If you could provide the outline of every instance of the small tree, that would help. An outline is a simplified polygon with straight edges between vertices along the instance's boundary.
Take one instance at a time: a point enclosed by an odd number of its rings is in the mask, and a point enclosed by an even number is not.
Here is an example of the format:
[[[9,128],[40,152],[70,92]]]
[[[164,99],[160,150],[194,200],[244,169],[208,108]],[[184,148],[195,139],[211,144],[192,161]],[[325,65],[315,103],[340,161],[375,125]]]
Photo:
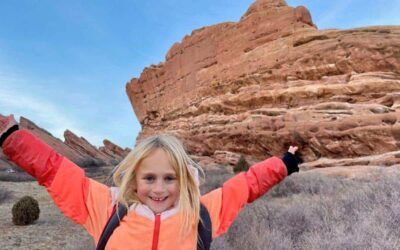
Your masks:
[[[242,171],[246,171],[248,170],[250,166],[249,163],[248,163],[243,155],[241,155],[237,163],[234,167],[234,169],[233,169],[235,173],[242,172]]]
[[[13,205],[12,210],[12,220],[15,225],[27,225],[32,223],[39,218],[40,211],[38,201],[33,198],[30,196],[24,196]]]

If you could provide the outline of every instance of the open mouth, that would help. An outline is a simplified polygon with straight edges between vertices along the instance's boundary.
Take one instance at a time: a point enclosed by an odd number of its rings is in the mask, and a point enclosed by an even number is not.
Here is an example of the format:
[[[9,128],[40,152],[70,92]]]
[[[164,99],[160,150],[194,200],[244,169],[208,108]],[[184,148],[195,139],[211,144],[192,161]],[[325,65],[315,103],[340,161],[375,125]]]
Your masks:
[[[161,202],[167,199],[168,197],[169,196],[165,197],[150,197],[153,201],[160,202]]]

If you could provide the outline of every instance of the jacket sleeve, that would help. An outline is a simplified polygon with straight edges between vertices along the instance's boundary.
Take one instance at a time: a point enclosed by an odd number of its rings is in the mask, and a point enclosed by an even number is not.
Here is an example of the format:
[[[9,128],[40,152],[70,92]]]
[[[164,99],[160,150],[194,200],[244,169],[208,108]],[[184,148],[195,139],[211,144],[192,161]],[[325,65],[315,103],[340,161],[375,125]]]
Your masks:
[[[2,146],[4,154],[8,156],[10,160],[14,162],[22,168],[39,182],[39,184],[47,188],[51,186],[53,180],[63,160],[62,156],[58,154],[47,145],[26,130],[18,130],[7,137]]]
[[[202,197],[201,201],[208,208],[212,222],[213,234],[213,238],[221,235],[226,232],[242,208],[248,203],[250,203],[264,194],[287,176],[287,170],[282,160],[276,157],[273,157],[249,167],[251,168],[246,172],[241,173],[233,177],[224,183],[223,187],[212,191]]]
[[[18,130],[7,137],[2,146],[4,154],[8,156],[10,160],[14,162],[35,178],[36,178],[40,185],[45,186],[55,203],[64,214],[75,222],[84,226],[89,232],[96,239],[100,233],[112,209],[111,200],[111,194],[108,187],[86,177],[82,169],[66,158],[62,156],[52,149],[46,144],[26,130]]]

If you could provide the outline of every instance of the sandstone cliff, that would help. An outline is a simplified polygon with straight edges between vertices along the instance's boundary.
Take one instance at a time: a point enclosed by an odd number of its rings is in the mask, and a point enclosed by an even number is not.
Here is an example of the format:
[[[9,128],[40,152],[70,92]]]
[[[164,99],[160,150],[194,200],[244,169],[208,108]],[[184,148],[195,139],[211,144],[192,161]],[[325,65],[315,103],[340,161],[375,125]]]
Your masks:
[[[174,134],[183,140],[190,153],[196,155],[213,157],[223,152],[253,156],[259,159],[282,152],[289,144],[294,143],[301,146],[305,160],[309,162],[324,158],[341,159],[376,155],[384,158],[376,164],[384,162],[399,163],[398,153],[394,153],[389,156],[383,153],[399,151],[400,129],[399,119],[400,89],[400,26],[388,26],[357,28],[346,30],[318,30],[306,7],[290,7],[282,0],[256,0],[238,22],[227,22],[195,30],[180,42],[174,44],[166,55],[165,62],[145,68],[139,78],[133,78],[126,86],[126,91],[142,127],[138,140],[153,134],[165,132]],[[366,160],[364,164],[373,164]]]

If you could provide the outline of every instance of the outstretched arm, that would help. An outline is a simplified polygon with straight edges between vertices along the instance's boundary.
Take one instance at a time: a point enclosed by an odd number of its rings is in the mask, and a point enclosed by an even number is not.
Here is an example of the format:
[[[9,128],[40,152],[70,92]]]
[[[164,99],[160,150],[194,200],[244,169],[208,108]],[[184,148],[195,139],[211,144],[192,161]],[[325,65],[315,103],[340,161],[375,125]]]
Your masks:
[[[45,186],[56,204],[65,215],[77,223],[83,225],[96,240],[100,233],[111,211],[111,194],[109,188],[86,177],[83,170],[72,162],[58,153],[38,138],[26,130],[19,130],[17,123],[12,115],[7,117],[0,115],[0,144],[5,155],[31,175],[38,180],[39,184]]]
[[[0,145],[3,149],[4,154],[8,156],[10,160],[14,162],[32,176],[38,180],[39,184],[45,186],[46,188],[50,188],[53,181],[64,158],[46,144],[29,132],[25,130],[20,130],[17,123],[12,115],[7,117],[0,115]]]
[[[12,115],[6,117],[0,115],[0,130],[1,146],[5,155],[12,161],[36,179],[40,185],[45,186],[60,209],[69,217],[79,224],[83,224],[87,216],[87,212],[84,205],[87,197],[89,181],[85,178],[83,170],[69,163],[69,161],[47,145],[38,138],[26,130],[19,130],[17,123]],[[68,190],[59,187],[57,182],[53,187],[53,182],[58,174],[60,169],[66,165],[70,165],[68,170],[71,175],[69,181],[72,185],[65,186]],[[60,171],[61,174],[65,171]],[[73,214],[72,210],[76,211]]]
[[[208,207],[213,223],[213,238],[226,232],[243,207],[247,204],[252,202],[264,194],[288,175],[293,173],[299,171],[298,164],[295,154],[298,148],[293,146],[292,145],[280,160],[278,157],[272,157],[256,164],[250,167],[247,172],[243,172],[235,176],[224,183],[222,188],[213,191],[202,197],[202,202]]]

